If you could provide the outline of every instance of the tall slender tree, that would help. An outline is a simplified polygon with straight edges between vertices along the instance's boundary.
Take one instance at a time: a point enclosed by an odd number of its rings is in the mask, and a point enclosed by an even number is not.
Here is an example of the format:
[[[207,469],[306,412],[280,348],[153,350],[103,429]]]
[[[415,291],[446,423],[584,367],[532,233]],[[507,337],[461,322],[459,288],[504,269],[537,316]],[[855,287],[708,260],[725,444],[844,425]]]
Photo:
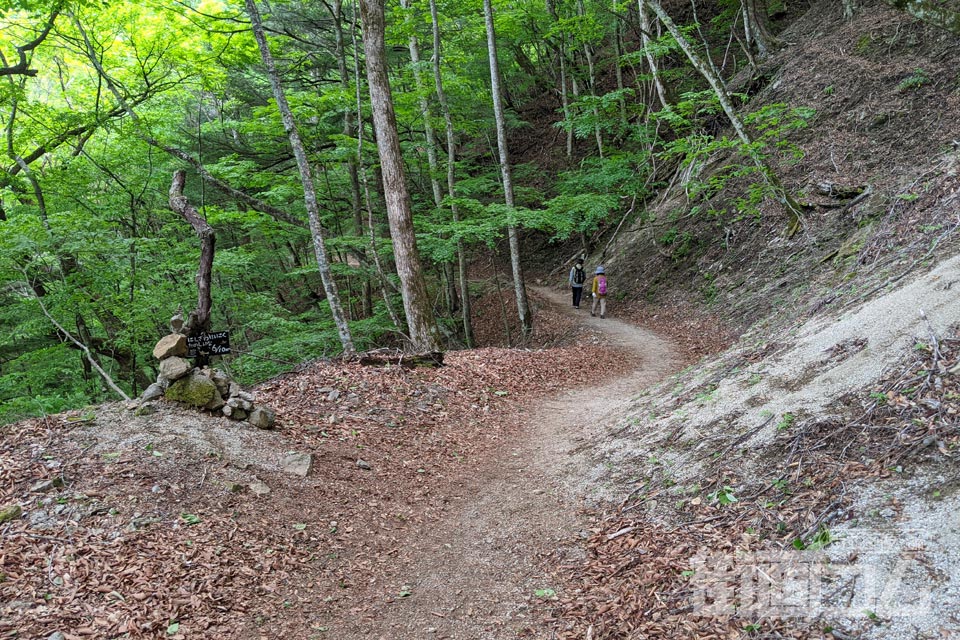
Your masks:
[[[245,5],[251,21],[251,25],[288,138],[295,157],[303,188],[306,208],[308,213],[310,230],[313,241],[316,259],[330,309],[345,353],[353,353],[354,347],[348,323],[341,305],[336,282],[331,271],[324,244],[323,232],[320,222],[316,191],[313,183],[312,172],[297,126],[279,78],[267,40],[259,11],[254,0],[245,0]]]
[[[749,156],[770,188],[774,199],[784,207],[789,217],[789,221],[786,231],[786,235],[793,235],[802,227],[801,209],[792,196],[787,193],[778,176],[752,147],[753,143],[744,123],[736,111],[725,84],[713,67],[696,52],[658,0],[646,0],[665,28],[670,32],[693,66],[707,81],[713,91],[739,139],[743,142]]]
[[[456,161],[456,142],[452,116],[443,83],[441,68],[442,49],[439,18],[436,0],[430,0],[430,4],[433,45],[432,65],[435,89],[441,112],[444,120],[447,156],[446,161],[446,171],[447,193],[450,199],[451,215],[454,223],[460,222],[460,213],[456,201],[455,165]],[[469,291],[468,268],[467,259],[463,240],[458,237],[456,241],[458,266],[458,278],[460,286],[461,314],[466,345],[470,348],[474,347],[475,341],[472,323],[472,311]]]
[[[346,46],[343,30],[344,17],[342,0],[334,0],[332,8],[333,25],[335,40],[335,51],[340,85],[345,95],[350,93],[350,75],[348,70]],[[351,155],[347,159],[346,164],[350,190],[350,205],[353,218],[355,235],[363,238],[365,226],[363,220],[362,200],[361,195],[358,164],[360,159]],[[364,275],[361,287],[363,315],[368,316],[373,314],[372,291],[370,278]],[[343,118],[343,135],[348,138],[355,136],[356,131],[352,109],[344,109]],[[363,251],[358,249],[358,254],[360,258],[364,257]],[[357,78],[358,84],[361,79]]]
[[[403,165],[391,92],[386,65],[384,0],[361,0],[360,4],[366,69],[374,127],[376,134],[387,211],[396,266],[400,282],[410,340],[414,351],[440,351],[442,347],[438,329],[428,295],[412,221],[412,208]]]
[[[484,0],[483,4],[486,28],[493,108],[495,117],[500,166],[502,178],[505,203],[511,211],[515,206],[511,167],[507,142],[506,129],[494,24],[494,15],[491,0]],[[519,239],[516,225],[510,220],[507,227],[515,294],[522,331],[526,337],[532,332],[533,325],[520,259]]]

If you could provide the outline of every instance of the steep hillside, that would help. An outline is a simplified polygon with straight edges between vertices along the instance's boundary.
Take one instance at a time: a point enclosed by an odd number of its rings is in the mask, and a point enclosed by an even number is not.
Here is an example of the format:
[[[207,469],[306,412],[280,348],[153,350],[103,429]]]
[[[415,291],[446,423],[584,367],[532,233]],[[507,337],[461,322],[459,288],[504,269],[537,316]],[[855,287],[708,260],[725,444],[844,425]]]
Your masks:
[[[909,272],[929,266],[931,259],[952,252],[955,244],[960,127],[960,80],[955,63],[960,51],[958,37],[915,20],[879,2],[866,3],[851,21],[844,21],[839,3],[816,3],[779,35],[786,47],[761,65],[757,78],[744,75],[733,79],[730,86],[751,88],[747,112],[776,103],[816,110],[809,127],[787,134],[787,140],[801,149],[801,159],[776,166],[784,182],[806,205],[801,232],[786,237],[787,215],[774,203],[766,200],[755,213],[737,209],[735,188],[721,192],[705,203],[688,199],[689,185],[705,179],[731,159],[720,154],[698,167],[680,168],[669,180],[675,186],[644,206],[652,220],[628,222],[617,234],[605,257],[591,256],[596,261],[604,260],[625,292],[625,300],[704,305],[737,332],[791,322],[859,302],[890,287]],[[695,203],[701,213],[689,213]]]
[[[801,231],[788,236],[786,213],[767,201],[754,216],[736,210],[734,190],[697,203],[687,185],[706,179],[731,159],[720,155],[697,168],[677,169],[672,188],[647,205],[648,219],[621,228],[605,254],[590,257],[605,264],[624,300],[612,312],[667,330],[710,324],[740,336],[730,349],[702,361],[633,401],[594,451],[598,503],[608,510],[592,533],[588,560],[556,574],[568,586],[553,610],[566,638],[728,637],[927,638],[957,634],[957,501],[958,393],[958,307],[953,287],[960,279],[957,257],[960,79],[955,64],[960,48],[959,38],[911,19],[880,3],[868,3],[850,22],[842,19],[840,5],[818,2],[779,35],[787,46],[763,64],[759,77],[734,79],[733,86],[750,87],[749,111],[777,102],[816,109],[811,126],[788,137],[804,151],[801,159],[777,168],[806,205]]]

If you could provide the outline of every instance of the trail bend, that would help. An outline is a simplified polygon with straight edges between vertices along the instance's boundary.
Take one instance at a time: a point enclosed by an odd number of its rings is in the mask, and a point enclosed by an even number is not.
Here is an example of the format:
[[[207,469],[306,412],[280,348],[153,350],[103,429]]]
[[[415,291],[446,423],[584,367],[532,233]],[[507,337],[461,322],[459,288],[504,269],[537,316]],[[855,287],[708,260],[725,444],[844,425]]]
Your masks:
[[[586,527],[581,514],[585,504],[603,495],[591,469],[590,450],[639,391],[679,369],[680,357],[671,341],[648,330],[616,319],[616,304],[609,304],[607,318],[591,317],[586,303],[574,310],[568,292],[544,287],[530,287],[535,308],[549,305],[565,314],[576,316],[588,335],[598,338],[640,362],[629,374],[611,378],[600,371],[592,371],[590,362],[571,362],[568,370],[556,372],[582,380],[581,385],[535,403],[525,413],[519,437],[485,464],[485,472],[459,491],[457,506],[445,520],[408,542],[407,597],[377,604],[337,630],[337,636],[346,640],[422,640],[505,640],[509,638],[550,638],[550,631],[541,627],[530,608],[539,591],[550,589],[548,569],[583,554],[576,542]]]

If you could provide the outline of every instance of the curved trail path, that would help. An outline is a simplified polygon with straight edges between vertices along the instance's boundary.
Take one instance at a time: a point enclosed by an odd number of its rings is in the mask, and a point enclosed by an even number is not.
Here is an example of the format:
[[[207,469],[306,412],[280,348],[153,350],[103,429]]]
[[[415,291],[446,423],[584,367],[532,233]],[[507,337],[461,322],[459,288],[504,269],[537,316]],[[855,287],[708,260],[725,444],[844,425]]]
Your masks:
[[[586,363],[572,363],[570,367],[597,379],[591,386],[567,391],[529,407],[519,439],[505,445],[499,456],[479,478],[465,486],[449,516],[421,538],[408,540],[413,565],[408,573],[409,597],[377,605],[371,615],[336,631],[343,640],[504,640],[517,637],[550,638],[549,632],[539,627],[529,607],[536,590],[550,588],[547,569],[582,552],[571,544],[583,527],[579,513],[584,497],[591,493],[587,455],[591,445],[639,391],[678,369],[679,359],[671,342],[647,330],[615,319],[616,305],[611,305],[606,319],[591,318],[587,304],[576,310],[570,306],[568,291],[531,287],[537,303],[553,305],[579,318],[584,325],[599,332],[610,345],[639,356],[640,365],[623,377],[604,379],[600,372],[591,376]]]

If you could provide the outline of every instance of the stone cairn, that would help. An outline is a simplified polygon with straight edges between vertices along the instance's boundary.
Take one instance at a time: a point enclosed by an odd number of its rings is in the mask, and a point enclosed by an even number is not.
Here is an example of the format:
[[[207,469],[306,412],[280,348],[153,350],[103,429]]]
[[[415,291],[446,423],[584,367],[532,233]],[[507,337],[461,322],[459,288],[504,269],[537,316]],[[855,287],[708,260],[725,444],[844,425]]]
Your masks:
[[[255,397],[244,390],[223,371],[206,367],[194,367],[186,357],[188,353],[187,337],[179,333],[172,333],[162,338],[154,348],[153,355],[160,361],[158,380],[146,389],[140,398],[140,405],[161,397],[194,407],[208,410],[238,421],[245,420],[260,429],[272,429],[275,423],[275,412],[267,405],[257,405]]]

